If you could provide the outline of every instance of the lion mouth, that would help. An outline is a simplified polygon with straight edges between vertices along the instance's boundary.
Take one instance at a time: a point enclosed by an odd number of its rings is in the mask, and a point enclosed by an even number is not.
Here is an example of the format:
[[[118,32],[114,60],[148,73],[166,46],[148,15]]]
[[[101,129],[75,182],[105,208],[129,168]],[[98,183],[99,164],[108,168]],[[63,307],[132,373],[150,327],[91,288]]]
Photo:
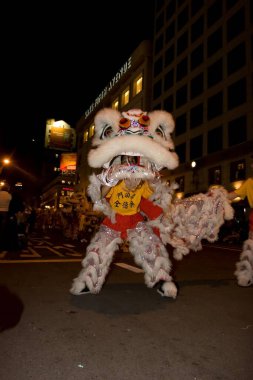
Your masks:
[[[103,166],[104,169],[108,169],[117,166],[125,167],[123,166],[130,167],[128,166],[144,168],[152,172],[156,172],[160,171],[163,167],[158,165],[153,162],[150,162],[147,158],[142,155],[138,153],[132,152],[122,152],[122,154],[114,157],[110,161],[106,162]]]
[[[120,180],[132,178],[142,180],[154,180],[160,177],[159,172],[161,168],[157,167],[155,163],[151,162],[143,156],[135,153],[123,152],[124,153],[115,157],[109,162],[103,165],[104,169],[98,176],[103,184],[111,186],[115,184]]]

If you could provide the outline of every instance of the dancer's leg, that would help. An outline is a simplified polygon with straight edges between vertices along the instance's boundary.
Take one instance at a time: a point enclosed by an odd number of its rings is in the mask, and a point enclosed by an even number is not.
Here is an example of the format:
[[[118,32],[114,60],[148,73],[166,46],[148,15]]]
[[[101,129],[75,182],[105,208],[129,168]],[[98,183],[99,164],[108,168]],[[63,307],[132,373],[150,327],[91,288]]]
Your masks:
[[[81,294],[82,290],[87,287],[91,293],[98,294],[102,287],[109,269],[114,253],[118,250],[119,246],[122,242],[122,239],[120,237],[120,232],[115,231],[105,226],[101,225],[99,231],[95,235],[87,248],[86,255],[82,262],[83,269],[80,272],[77,278],[74,279],[70,292],[75,295]]]
[[[236,275],[238,285],[246,287],[246,286],[250,286],[253,282],[253,239],[249,239],[244,242],[243,246],[243,250],[240,255],[240,259],[241,260],[236,263],[236,270],[234,274]]]
[[[145,273],[145,282],[148,287],[152,287],[161,280],[163,283],[160,293],[165,296],[175,298],[177,294],[177,289],[170,276],[171,264],[168,254],[165,247],[157,235],[153,232],[152,228],[148,226],[144,223],[140,222],[135,229],[129,230],[128,229],[129,250],[134,257],[136,263],[142,267]]]

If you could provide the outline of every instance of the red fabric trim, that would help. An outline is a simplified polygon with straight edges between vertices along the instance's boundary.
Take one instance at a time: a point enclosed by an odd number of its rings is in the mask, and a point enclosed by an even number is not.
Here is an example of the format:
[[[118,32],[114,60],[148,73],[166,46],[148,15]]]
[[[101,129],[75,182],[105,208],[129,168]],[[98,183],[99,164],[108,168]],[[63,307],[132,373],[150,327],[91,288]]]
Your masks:
[[[141,200],[140,207],[141,211],[143,211],[151,221],[157,218],[163,213],[163,209],[160,206],[156,205],[148,199],[142,198]]]
[[[253,232],[253,209],[250,210],[249,219],[249,231]]]
[[[114,230],[121,232],[121,238],[126,239],[127,237],[127,229],[132,229],[136,227],[137,223],[143,221],[144,217],[139,213],[132,215],[124,215],[116,214],[116,223],[112,223],[110,219],[111,218],[106,217],[103,221],[102,224]]]

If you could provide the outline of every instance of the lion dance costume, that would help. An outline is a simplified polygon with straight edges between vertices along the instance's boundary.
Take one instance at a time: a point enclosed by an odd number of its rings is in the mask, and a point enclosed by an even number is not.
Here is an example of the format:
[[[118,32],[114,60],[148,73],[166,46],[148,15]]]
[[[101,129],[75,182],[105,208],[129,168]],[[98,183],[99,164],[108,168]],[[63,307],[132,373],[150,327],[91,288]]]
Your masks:
[[[146,285],[150,288],[157,286],[157,291],[163,296],[177,298],[177,288],[170,274],[171,268],[171,262],[165,245],[169,244],[174,248],[173,255],[175,259],[180,260],[191,250],[201,250],[201,239],[212,241],[217,239],[219,228],[224,220],[233,218],[233,211],[227,199],[225,189],[217,189],[205,194],[200,194],[175,203],[171,202],[176,183],[170,186],[161,179],[160,171],[164,168],[171,170],[175,169],[179,164],[178,159],[171,136],[175,126],[172,115],[164,111],[153,111],[149,113],[136,109],[121,113],[116,110],[104,108],[95,115],[95,134],[92,142],[93,146],[88,155],[88,162],[91,167],[103,170],[98,174],[92,174],[89,179],[88,193],[94,204],[94,210],[103,212],[105,217],[98,231],[93,237],[87,248],[85,257],[82,261],[82,269],[73,282],[70,292],[75,295],[90,293],[96,294],[100,292],[111,264],[114,254],[125,239],[128,243],[130,252],[133,256],[136,264],[142,267]]]

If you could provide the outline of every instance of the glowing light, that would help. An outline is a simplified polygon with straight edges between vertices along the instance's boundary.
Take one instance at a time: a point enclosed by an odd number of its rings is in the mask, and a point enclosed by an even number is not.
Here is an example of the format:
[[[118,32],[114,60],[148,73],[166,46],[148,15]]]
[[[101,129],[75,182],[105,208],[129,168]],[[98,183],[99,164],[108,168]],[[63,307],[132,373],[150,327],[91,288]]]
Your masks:
[[[176,198],[178,199],[182,199],[184,196],[184,192],[179,192],[177,193],[176,194]]]
[[[236,181],[232,183],[232,185],[235,190],[240,188],[243,182],[244,181]]]

